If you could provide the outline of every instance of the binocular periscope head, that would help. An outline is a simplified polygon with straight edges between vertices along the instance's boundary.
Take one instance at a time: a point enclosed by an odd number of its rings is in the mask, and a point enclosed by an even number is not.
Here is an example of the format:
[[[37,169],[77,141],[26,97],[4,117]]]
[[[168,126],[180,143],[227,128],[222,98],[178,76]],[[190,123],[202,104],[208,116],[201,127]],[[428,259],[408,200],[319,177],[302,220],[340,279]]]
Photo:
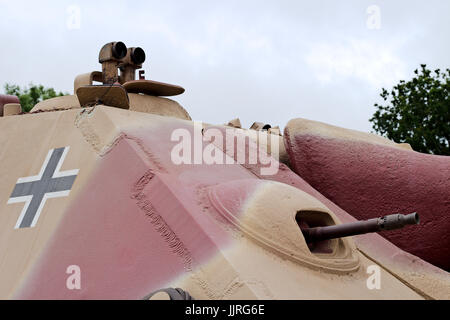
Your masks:
[[[127,48],[125,44],[124,43],[119,41],[120,42],[113,42],[111,48],[112,56],[117,59],[119,60],[125,57],[127,53]]]
[[[144,62],[146,57],[145,53],[143,49],[139,47],[134,47],[136,48],[131,48],[130,53],[131,60],[134,64],[139,65],[140,65]]]
[[[119,41],[117,42],[109,42],[102,47],[99,54],[99,61],[102,65],[102,79],[104,84],[110,84],[118,82],[122,84],[135,79],[135,70],[141,68],[146,58],[146,55],[143,49],[139,47],[135,47],[127,48],[123,42]],[[119,68],[121,72],[119,77],[118,70]]]
[[[116,42],[111,42],[104,45],[101,49],[99,55],[99,62],[102,63],[112,61],[117,62],[121,64],[132,64],[137,66],[142,64],[145,61],[146,57],[145,51],[139,47],[135,47],[127,48],[123,42],[120,41]]]

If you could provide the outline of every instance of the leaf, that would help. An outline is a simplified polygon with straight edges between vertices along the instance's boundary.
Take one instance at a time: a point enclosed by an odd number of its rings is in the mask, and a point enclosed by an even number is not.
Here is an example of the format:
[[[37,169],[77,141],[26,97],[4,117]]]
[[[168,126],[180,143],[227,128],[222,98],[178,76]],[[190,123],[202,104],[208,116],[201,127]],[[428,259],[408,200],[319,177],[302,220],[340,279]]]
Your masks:
[[[450,155],[449,141],[450,137],[450,69],[446,68],[446,73],[441,73],[439,69],[434,70],[434,73],[427,69],[425,64],[420,64],[421,69],[414,70],[415,77],[409,81],[402,80],[389,91],[383,87],[380,95],[387,105],[374,104],[376,110],[372,117],[368,120],[373,123],[372,127],[376,132],[397,142],[405,142],[410,144],[414,150],[426,153],[445,155]]]

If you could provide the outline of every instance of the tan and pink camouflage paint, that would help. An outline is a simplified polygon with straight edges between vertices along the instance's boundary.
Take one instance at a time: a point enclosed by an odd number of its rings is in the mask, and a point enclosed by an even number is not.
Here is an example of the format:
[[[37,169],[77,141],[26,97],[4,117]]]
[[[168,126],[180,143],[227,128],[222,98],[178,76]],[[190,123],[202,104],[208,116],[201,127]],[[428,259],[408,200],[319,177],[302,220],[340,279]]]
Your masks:
[[[314,188],[285,164],[280,163],[278,173],[270,176],[260,176],[260,164],[202,165],[187,164],[175,165],[170,158],[170,151],[176,143],[170,140],[171,133],[178,128],[194,131],[192,121],[104,106],[49,112],[0,118],[2,126],[10,136],[1,140],[4,149],[1,172],[4,182],[0,185],[1,217],[0,271],[5,280],[0,291],[2,298],[35,299],[140,299],[155,290],[165,287],[181,287],[200,299],[384,299],[450,298],[450,282],[448,273],[400,249],[379,235],[369,234],[341,240],[342,250],[326,257],[314,255],[308,250],[294,217],[298,210],[316,210],[330,215],[336,223],[355,221],[353,217]],[[6,203],[18,177],[32,175],[38,172],[48,149],[70,145],[71,149],[61,170],[79,168],[77,179],[68,197],[48,201],[36,227],[12,231],[20,211],[20,205]],[[367,266],[378,264],[382,269],[383,285],[381,290],[369,290],[365,287]],[[79,265],[82,274],[81,289],[67,290],[68,265]],[[30,129],[19,139],[14,124],[18,117]],[[246,152],[255,147],[255,143],[247,139]],[[224,145],[221,151],[233,157],[233,152]]]

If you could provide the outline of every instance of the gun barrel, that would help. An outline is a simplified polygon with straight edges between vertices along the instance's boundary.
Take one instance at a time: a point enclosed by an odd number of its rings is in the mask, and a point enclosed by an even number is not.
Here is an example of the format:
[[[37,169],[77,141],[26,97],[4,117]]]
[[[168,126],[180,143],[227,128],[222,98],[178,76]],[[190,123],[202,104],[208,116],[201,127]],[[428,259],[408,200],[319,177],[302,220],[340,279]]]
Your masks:
[[[359,221],[345,224],[301,229],[307,243],[309,243],[326,240],[350,236],[386,230],[398,229],[408,225],[419,224],[419,216],[417,213],[405,214],[395,214],[384,216],[379,218],[375,218],[363,221]]]

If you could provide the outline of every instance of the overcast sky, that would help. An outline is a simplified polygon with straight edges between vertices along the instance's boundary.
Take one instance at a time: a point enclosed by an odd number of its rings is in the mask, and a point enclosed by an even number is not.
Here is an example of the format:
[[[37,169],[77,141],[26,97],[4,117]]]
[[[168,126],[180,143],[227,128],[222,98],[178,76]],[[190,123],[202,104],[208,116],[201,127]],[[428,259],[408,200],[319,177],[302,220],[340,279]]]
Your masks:
[[[101,69],[98,59],[98,50],[108,41],[122,41],[128,46],[141,46],[148,56],[144,66],[147,79],[182,85],[187,91],[182,95],[174,98],[188,110],[193,119],[213,123],[224,123],[238,116],[246,128],[256,121],[283,126],[292,118],[301,117],[363,131],[371,131],[369,120],[375,109],[372,104],[380,101],[379,95],[382,87],[390,88],[402,79],[411,79],[414,70],[423,62],[431,68],[450,68],[450,1],[444,0],[413,1],[409,0],[371,1],[360,0],[346,1],[244,1],[111,1],[36,1],[0,0],[0,86],[7,82],[22,85],[32,82],[72,93],[74,77],[78,74]]]

